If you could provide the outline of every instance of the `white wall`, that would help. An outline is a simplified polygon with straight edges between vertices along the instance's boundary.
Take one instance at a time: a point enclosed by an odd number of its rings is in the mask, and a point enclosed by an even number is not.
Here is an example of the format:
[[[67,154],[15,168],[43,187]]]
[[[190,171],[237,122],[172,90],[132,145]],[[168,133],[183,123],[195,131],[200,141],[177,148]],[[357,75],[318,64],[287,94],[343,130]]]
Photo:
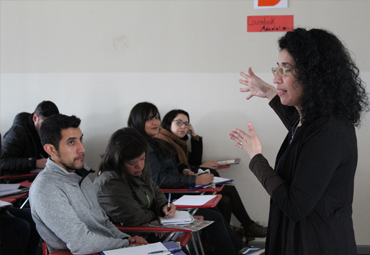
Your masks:
[[[369,1],[301,0],[289,1],[289,9],[253,10],[253,1],[84,1],[1,1],[0,67],[1,71],[1,123],[0,130],[2,135],[9,129],[16,114],[22,111],[32,112],[41,100],[52,100],[57,104],[61,112],[69,115],[74,114],[81,118],[87,152],[85,161],[96,170],[110,135],[116,130],[126,125],[129,112],[136,103],[146,101],[156,104],[162,115],[174,108],[182,108],[188,111],[196,131],[204,137],[205,149],[204,160],[242,157],[240,165],[220,171],[222,176],[233,178],[252,218],[267,225],[269,202],[268,195],[248,169],[249,160],[228,137],[229,131],[236,127],[245,128],[248,121],[253,122],[264,146],[264,153],[272,165],[286,131],[267,104],[267,100],[257,99],[245,100],[246,95],[239,92],[239,72],[252,65],[257,74],[267,81],[271,81],[270,67],[275,66],[278,54],[276,41],[283,33],[246,33],[246,20],[248,15],[294,15],[295,26],[327,28],[331,30],[342,39],[353,53],[365,82],[370,85],[370,48],[368,44],[370,35],[367,31]],[[370,200],[369,171],[370,159],[368,152],[370,147],[369,134],[370,120],[367,115],[358,131],[359,161],[356,177],[353,218],[358,245],[370,245]]]

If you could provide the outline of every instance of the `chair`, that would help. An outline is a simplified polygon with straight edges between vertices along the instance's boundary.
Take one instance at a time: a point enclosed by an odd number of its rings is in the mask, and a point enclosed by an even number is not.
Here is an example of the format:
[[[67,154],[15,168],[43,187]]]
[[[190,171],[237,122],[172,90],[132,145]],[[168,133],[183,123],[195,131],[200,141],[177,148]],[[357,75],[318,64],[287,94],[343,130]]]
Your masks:
[[[23,202],[19,207],[21,210],[26,205],[29,200],[28,195],[28,189],[27,191],[23,191],[23,193],[20,193],[3,197],[1,197],[1,200],[6,201],[13,204],[16,202]],[[13,180],[17,180],[19,176],[20,177],[22,178],[25,176],[35,176],[38,174],[28,174],[24,175],[9,175],[0,177],[0,180],[4,180],[6,181]],[[33,183],[28,180],[26,180],[24,181],[19,183],[20,185],[25,187],[30,188],[31,184]]]
[[[120,231],[127,232],[149,232],[153,233],[156,232],[160,232],[168,234],[166,238],[163,242],[172,241],[179,241],[182,246],[187,247],[187,244],[190,239],[192,240],[192,243],[195,250],[196,254],[199,254],[198,249],[192,234],[195,233],[195,235],[198,241],[199,247],[201,249],[201,253],[204,254],[204,252],[199,233],[198,231],[196,232],[188,230],[171,228],[143,226],[144,225],[133,227],[128,227],[117,225],[116,226]],[[193,219],[202,220],[205,218],[202,216],[196,216],[192,216],[195,218]],[[179,233],[183,233],[182,235]]]
[[[195,217],[194,215],[199,208],[212,208],[216,207],[222,196],[221,194],[217,194],[215,198],[212,199],[205,204],[201,206],[178,205],[176,205],[177,210],[178,209],[185,209],[189,211],[189,213]],[[171,193],[191,193],[195,194],[204,195],[206,191],[207,192],[213,192],[213,194],[222,190],[223,186],[223,185],[212,188],[206,188],[194,190],[182,189],[162,189],[161,188],[162,192]],[[198,240],[199,247],[201,251],[201,254],[203,255],[205,254],[204,252],[202,243],[200,237],[199,232],[195,232],[197,233],[195,235]],[[196,254],[198,255],[198,250],[196,245],[194,239],[192,239],[193,245],[194,245]]]
[[[29,173],[27,174],[22,174],[6,175],[0,176],[0,182],[3,183],[7,183],[14,180],[19,180],[19,179],[31,181],[35,179],[38,173]]]
[[[173,241],[179,241],[182,246],[186,246],[188,242],[192,235],[192,231],[188,230],[178,229],[173,228],[157,227],[143,226],[129,227],[117,225],[115,226],[121,231],[126,233],[127,232],[147,232],[154,233],[158,232],[165,233],[167,236],[165,240],[162,242]]]

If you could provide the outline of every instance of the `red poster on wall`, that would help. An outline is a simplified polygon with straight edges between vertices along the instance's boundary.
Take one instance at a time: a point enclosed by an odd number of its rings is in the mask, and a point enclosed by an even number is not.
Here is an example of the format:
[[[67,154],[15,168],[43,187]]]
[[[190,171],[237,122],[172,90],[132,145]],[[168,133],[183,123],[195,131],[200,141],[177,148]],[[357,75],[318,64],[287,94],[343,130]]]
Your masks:
[[[247,19],[247,32],[283,32],[292,31],[294,27],[294,16],[292,15],[278,15],[276,16],[248,16]]]
[[[281,0],[258,0],[258,6],[273,6],[277,5],[280,1]]]
[[[257,9],[263,9],[280,8],[287,8],[288,6],[288,0],[254,0],[254,8]]]

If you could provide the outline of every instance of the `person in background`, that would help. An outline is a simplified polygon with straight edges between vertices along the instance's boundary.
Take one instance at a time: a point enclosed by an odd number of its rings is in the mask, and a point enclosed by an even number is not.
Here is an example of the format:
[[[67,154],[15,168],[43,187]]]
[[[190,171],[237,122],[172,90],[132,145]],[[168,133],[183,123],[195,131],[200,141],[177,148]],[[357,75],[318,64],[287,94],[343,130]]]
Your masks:
[[[161,128],[157,137],[169,143],[173,148],[176,153],[176,158],[178,162],[189,166],[192,165],[192,170],[196,171],[200,168],[210,168],[215,176],[220,176],[216,170],[218,165],[216,161],[208,161],[202,164],[203,144],[202,137],[196,134],[194,128],[190,123],[190,118],[188,112],[179,109],[168,112],[161,123],[162,128]],[[232,213],[239,221],[243,225],[244,235],[247,239],[257,237],[266,237],[267,231],[267,227],[261,226],[258,222],[254,222],[249,216],[244,206],[236,187],[232,185],[225,185],[220,193],[222,194],[222,198],[218,205],[219,209],[226,221],[230,224]],[[191,138],[191,153],[189,151],[186,140],[189,138],[187,134],[189,134]]]
[[[14,120],[12,127],[5,134],[2,143],[1,143],[3,154],[1,158],[1,175],[10,174],[23,174],[30,173],[31,170],[36,169],[44,169],[48,155],[44,150],[40,140],[39,133],[40,127],[44,120],[50,116],[59,113],[57,106],[52,101],[41,101],[32,114],[25,112],[17,114]]]
[[[146,152],[146,158],[150,165],[151,174],[154,181],[160,188],[184,188],[198,184],[210,184],[213,180],[213,174],[204,174],[197,176],[185,165],[178,167],[173,149],[162,140],[154,137],[159,133],[160,121],[160,116],[156,106],[147,102],[142,102],[134,106],[130,113],[128,120],[128,126],[135,129],[141,133],[148,143],[148,149]],[[203,230],[210,235],[216,254],[241,254],[247,250],[242,240],[231,230],[229,225],[225,220],[217,208],[207,209],[201,208],[197,210],[197,215],[204,216],[205,220],[215,221],[211,225]]]
[[[32,218],[30,211],[17,208],[12,206],[0,207],[0,223],[1,227],[0,234],[0,250],[2,255],[35,255],[40,239],[40,237],[36,229],[36,226]],[[0,147],[0,158],[2,155],[2,151]],[[0,135],[0,143],[1,141],[1,133]]]
[[[336,36],[325,30],[296,28],[279,39],[280,51],[276,67],[272,68],[274,76],[273,82],[277,84],[277,88],[268,84],[255,75],[249,67],[248,74],[242,73],[243,78],[239,82],[247,87],[241,88],[241,92],[250,92],[246,99],[256,96],[268,99],[271,106],[288,129],[288,133],[278,153],[274,169],[270,165],[262,153],[262,146],[252,124],[248,123],[248,134],[238,128],[230,132],[230,138],[237,142],[237,146],[245,151],[251,159],[249,167],[271,197],[267,240],[266,241],[266,254],[295,254],[324,254],[328,255],[357,254],[352,218],[352,207],[354,187],[354,179],[358,157],[355,127],[360,124],[361,112],[369,110],[369,103],[364,84],[359,75],[359,71],[348,51]]]
[[[132,237],[118,230],[113,224],[98,203],[95,189],[88,175],[94,171],[84,169],[84,162],[85,150],[83,144],[83,134],[79,127],[80,119],[74,116],[56,114],[46,119],[40,129],[40,137],[45,150],[49,156],[45,169],[38,174],[30,189],[30,203],[32,216],[36,224],[38,232],[47,245],[49,252],[61,249],[68,249],[74,254],[89,254],[107,250],[120,248],[136,242],[146,243],[144,238],[136,236]]]
[[[113,222],[121,224],[123,226],[137,226],[145,224],[157,219],[159,216],[171,218],[175,216],[176,210],[176,206],[171,203],[168,211],[168,200],[164,194],[151,178],[150,168],[146,160],[145,154],[148,146],[144,137],[136,130],[132,128],[124,128],[116,131],[110,138],[106,151],[103,156],[102,161],[100,165],[98,174],[93,183],[97,188],[98,202]],[[147,242],[156,242],[161,241],[162,234],[155,234],[151,233],[146,236]]]

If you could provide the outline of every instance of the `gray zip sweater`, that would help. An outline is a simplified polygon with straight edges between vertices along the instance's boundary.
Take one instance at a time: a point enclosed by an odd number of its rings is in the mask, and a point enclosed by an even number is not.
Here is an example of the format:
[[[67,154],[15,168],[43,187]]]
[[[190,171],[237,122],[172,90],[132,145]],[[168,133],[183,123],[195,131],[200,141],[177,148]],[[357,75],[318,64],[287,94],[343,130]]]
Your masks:
[[[95,253],[105,250],[120,248],[129,244],[128,239],[121,239],[129,236],[118,230],[109,220],[107,216],[98,203],[95,189],[90,179],[85,177],[79,185],[82,178],[75,173],[70,173],[49,159],[48,160],[45,169],[39,173],[37,177],[32,184],[30,191],[30,201],[32,216],[41,237],[47,244],[50,252],[59,249],[68,249],[74,254],[88,254]]]

